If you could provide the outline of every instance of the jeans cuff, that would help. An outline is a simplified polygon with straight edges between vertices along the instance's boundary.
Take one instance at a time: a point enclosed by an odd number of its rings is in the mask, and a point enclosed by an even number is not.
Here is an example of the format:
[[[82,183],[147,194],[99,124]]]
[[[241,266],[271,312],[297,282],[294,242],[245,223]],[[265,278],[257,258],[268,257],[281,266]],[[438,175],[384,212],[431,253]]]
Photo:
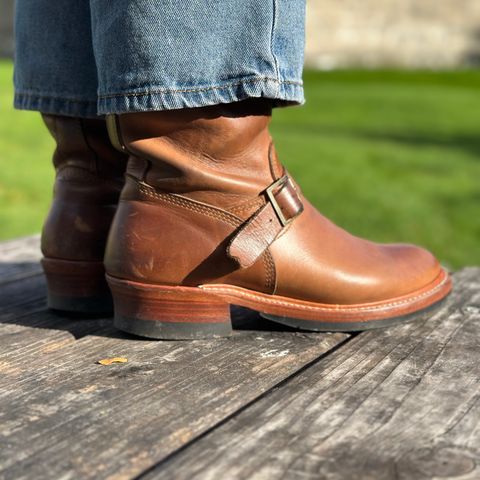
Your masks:
[[[174,89],[154,88],[142,89],[120,93],[100,95],[98,101],[98,114],[120,113],[166,110],[200,107],[218,104],[235,102],[251,98],[269,98],[273,100],[274,106],[280,106],[304,103],[304,94],[302,82],[296,81],[280,80],[273,78],[255,77],[251,78],[234,80],[222,85],[215,86]]]
[[[54,96],[28,92],[16,91],[14,98],[14,108],[22,110],[33,110],[43,113],[70,116],[88,118],[97,118],[97,100],[87,100],[70,98],[63,96]]]

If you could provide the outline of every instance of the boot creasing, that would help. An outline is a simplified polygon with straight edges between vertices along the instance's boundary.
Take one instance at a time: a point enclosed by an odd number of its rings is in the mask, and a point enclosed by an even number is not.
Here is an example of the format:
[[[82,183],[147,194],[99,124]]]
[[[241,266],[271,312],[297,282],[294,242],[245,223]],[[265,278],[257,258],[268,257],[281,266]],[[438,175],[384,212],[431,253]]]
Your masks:
[[[109,118],[111,135],[118,147],[129,154],[126,183],[108,241],[105,262],[116,305],[116,322],[123,329],[148,336],[163,338],[210,335],[196,320],[201,314],[188,313],[196,304],[233,303],[253,308],[273,320],[312,330],[355,330],[385,325],[425,311],[445,296],[451,288],[449,278],[430,253],[415,246],[378,244],[352,236],[326,219],[305,199],[298,186],[279,162],[268,129],[270,109],[264,102],[248,101],[228,105],[177,111],[127,114]],[[229,322],[221,316],[203,322],[204,327]],[[171,317],[172,307],[166,299],[178,301],[174,310],[185,312],[179,317]],[[188,292],[198,300],[188,302]],[[191,333],[185,332],[185,324],[190,325]],[[181,322],[183,330],[175,331]]]
[[[43,256],[42,264],[47,277],[49,304],[51,308],[68,311],[91,312],[108,311],[112,309],[110,294],[104,278],[103,258],[107,236],[117,205],[120,193],[123,186],[127,157],[112,147],[108,136],[105,120],[43,115],[44,121],[56,143],[53,159],[56,174],[53,201],[42,231],[41,244]]]

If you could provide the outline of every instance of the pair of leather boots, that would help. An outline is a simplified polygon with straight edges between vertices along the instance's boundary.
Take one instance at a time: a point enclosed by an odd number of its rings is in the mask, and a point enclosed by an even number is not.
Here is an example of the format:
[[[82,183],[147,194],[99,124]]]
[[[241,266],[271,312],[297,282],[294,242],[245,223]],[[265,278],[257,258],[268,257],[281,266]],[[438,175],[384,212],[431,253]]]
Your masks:
[[[44,115],[44,119],[57,144],[53,160],[57,171],[53,203],[42,233],[43,267],[47,277],[49,305],[53,309],[97,314],[114,310],[115,325],[122,330],[149,338],[182,339],[224,336],[231,332],[230,304],[251,308],[270,320],[301,329],[319,331],[354,331],[380,327],[428,315],[452,289],[449,276],[430,253],[416,246],[400,244],[381,245],[352,236],[323,217],[302,195],[301,190],[278,160],[268,129],[271,113],[268,102],[249,100],[243,102],[195,109],[115,115],[96,120]]]

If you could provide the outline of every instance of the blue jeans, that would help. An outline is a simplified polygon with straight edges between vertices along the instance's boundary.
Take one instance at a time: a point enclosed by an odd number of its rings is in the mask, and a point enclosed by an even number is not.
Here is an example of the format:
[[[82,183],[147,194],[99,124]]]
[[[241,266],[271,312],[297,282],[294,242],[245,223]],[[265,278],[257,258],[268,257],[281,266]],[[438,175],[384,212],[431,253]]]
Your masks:
[[[253,97],[270,98],[275,106],[303,102],[302,70],[303,64],[305,0],[16,0],[15,108],[70,116],[93,117],[103,114],[187,108],[234,102]]]

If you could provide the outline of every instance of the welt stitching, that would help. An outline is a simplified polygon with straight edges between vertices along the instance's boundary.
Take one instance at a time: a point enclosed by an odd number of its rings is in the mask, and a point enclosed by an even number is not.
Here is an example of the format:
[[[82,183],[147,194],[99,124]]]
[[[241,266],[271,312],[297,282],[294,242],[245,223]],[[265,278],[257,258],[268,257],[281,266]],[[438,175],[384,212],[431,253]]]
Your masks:
[[[130,92],[110,94],[103,94],[98,96],[98,98],[105,99],[118,97],[143,96],[154,94],[184,93],[199,92],[218,90],[222,90],[250,83],[274,82],[280,84],[303,86],[303,83],[296,81],[280,80],[268,77],[259,77],[259,78],[243,80],[235,83],[231,83],[220,86],[215,86],[199,88],[177,89],[155,89],[142,92]]]
[[[419,299],[430,296],[440,289],[445,284],[449,277],[445,277],[443,281],[431,290],[419,295],[400,301],[387,303],[377,306],[373,306],[349,308],[343,306],[340,308],[335,308],[333,305],[331,308],[325,307],[319,307],[303,305],[295,305],[290,302],[281,301],[267,298],[260,298],[261,302],[289,307],[293,307],[302,310],[321,311],[330,312],[334,311],[340,313],[344,312],[371,311],[382,310],[388,307],[393,307],[407,304]],[[236,290],[228,287],[217,287],[203,286],[201,287],[219,293],[228,293],[232,291],[232,289],[234,294]],[[240,296],[247,297],[259,300],[258,296],[247,292],[239,292]]]

